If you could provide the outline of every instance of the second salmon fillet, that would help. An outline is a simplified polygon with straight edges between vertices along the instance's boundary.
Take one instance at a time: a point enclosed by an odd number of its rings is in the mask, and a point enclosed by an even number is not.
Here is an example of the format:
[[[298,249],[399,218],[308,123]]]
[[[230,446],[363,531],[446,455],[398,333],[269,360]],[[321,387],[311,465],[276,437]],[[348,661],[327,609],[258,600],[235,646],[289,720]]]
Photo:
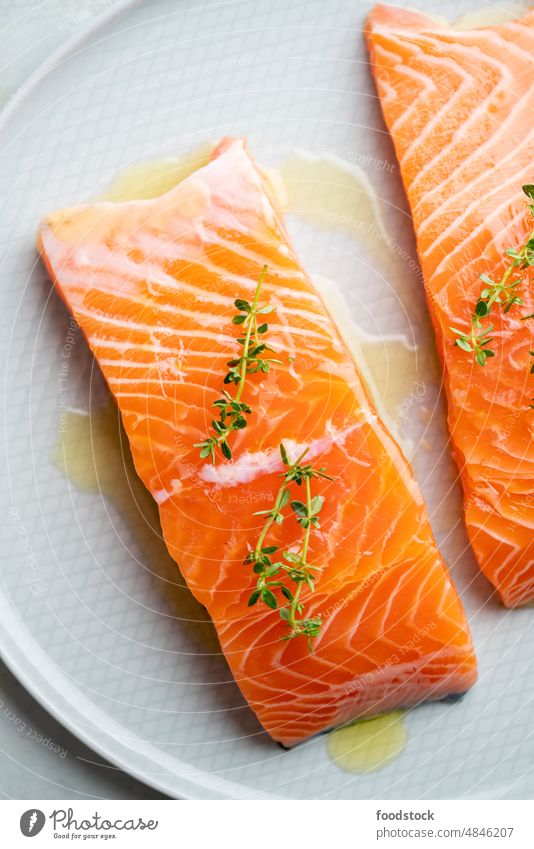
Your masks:
[[[451,439],[464,490],[466,527],[480,568],[497,589],[506,607],[534,601],[534,378],[531,373],[534,344],[534,319],[523,319],[534,312],[531,257],[510,271],[512,257],[506,252],[527,245],[534,223],[522,185],[534,183],[534,13],[500,26],[461,31],[412,10],[376,5],[368,20],[367,33],[372,68],[385,120],[393,139],[412,213],[426,289],[443,365]],[[471,322],[480,295],[498,293],[487,281],[514,283],[518,279],[516,288],[501,291],[500,299],[517,297],[523,301],[504,309],[495,302],[490,314]],[[487,333],[489,357],[480,352],[477,360],[471,339],[461,341],[461,335],[472,333]]]

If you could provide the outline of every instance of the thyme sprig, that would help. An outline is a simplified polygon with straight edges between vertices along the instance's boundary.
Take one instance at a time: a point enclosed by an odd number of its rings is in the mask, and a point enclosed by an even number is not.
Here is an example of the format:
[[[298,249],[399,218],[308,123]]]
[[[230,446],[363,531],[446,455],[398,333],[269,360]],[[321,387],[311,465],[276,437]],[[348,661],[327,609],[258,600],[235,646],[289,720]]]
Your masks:
[[[321,615],[307,618],[304,614],[304,605],[301,599],[304,586],[313,592],[317,573],[321,571],[321,566],[309,563],[308,556],[311,532],[320,527],[319,516],[324,503],[324,496],[311,494],[311,481],[315,478],[333,479],[322,468],[316,469],[310,464],[302,464],[308,448],[292,463],[289,459],[285,446],[281,442],[280,451],[282,461],[287,468],[282,475],[283,480],[271,509],[259,511],[253,515],[265,517],[265,523],[254,546],[245,559],[244,563],[252,566],[258,580],[247,604],[254,606],[259,600],[272,609],[277,609],[279,604],[278,591],[286,602],[279,610],[280,618],[288,624],[289,631],[284,640],[302,636],[306,638],[309,650],[313,652],[312,639],[318,636],[322,622]],[[289,515],[283,512],[288,502],[297,522],[303,530],[302,540],[296,551],[289,549],[281,551],[277,545],[265,545],[266,539],[273,525],[281,525]],[[291,484],[304,485],[305,500],[291,500]],[[274,553],[282,559],[273,562]],[[295,587],[288,585],[289,580]]]
[[[274,352],[274,349],[262,341],[261,337],[269,330],[266,322],[258,323],[258,317],[266,315],[274,311],[275,307],[271,305],[258,306],[262,287],[268,268],[265,264],[260,274],[252,303],[242,298],[236,299],[234,303],[239,313],[233,316],[232,323],[242,327],[244,334],[235,341],[243,347],[242,355],[226,362],[229,369],[222,383],[237,387],[234,398],[226,389],[222,389],[222,396],[213,403],[219,413],[219,419],[212,419],[211,426],[216,435],[207,436],[201,443],[195,443],[194,447],[199,448],[201,459],[209,458],[215,465],[217,448],[219,450],[226,461],[232,459],[232,451],[228,441],[232,432],[247,428],[247,418],[252,412],[251,406],[241,400],[247,377],[257,373],[268,374],[272,363],[281,364],[281,361],[265,356],[266,352]]]
[[[279,609],[279,615],[289,628],[284,640],[304,636],[312,653],[312,639],[318,636],[322,622],[321,616],[305,617],[302,596],[304,587],[313,592],[317,573],[322,567],[308,562],[309,545],[312,531],[319,528],[319,515],[324,503],[323,495],[312,495],[311,482],[314,478],[332,479],[323,468],[315,469],[311,464],[302,462],[309,449],[305,449],[295,461],[291,463],[283,442],[278,446],[285,469],[281,476],[283,480],[270,509],[257,512],[254,516],[265,516],[265,522],[253,548],[249,547],[244,563],[252,566],[257,577],[256,585],[248,601],[250,608],[260,601],[272,609]],[[257,317],[271,313],[275,308],[269,305],[259,306],[262,283],[268,269],[264,265],[251,303],[243,299],[234,300],[238,312],[232,320],[234,324],[242,327],[245,332],[237,341],[243,348],[242,356],[226,362],[229,369],[224,378],[224,385],[235,385],[237,389],[233,398],[228,390],[222,389],[222,398],[215,400],[214,405],[219,411],[219,420],[212,420],[211,424],[215,433],[193,447],[200,448],[200,459],[210,458],[214,464],[218,448],[226,460],[233,458],[228,439],[232,432],[247,427],[247,418],[252,412],[251,407],[241,399],[247,376],[258,373],[268,374],[272,363],[283,364],[278,360],[264,355],[274,350],[261,339],[268,330],[268,324]],[[303,531],[300,545],[283,548],[265,542],[274,525],[281,525],[291,514]],[[304,485],[304,500],[291,499],[291,487]],[[292,514],[283,512],[289,503]],[[280,559],[273,563],[275,553]],[[284,598],[283,606],[278,607]]]
[[[515,306],[522,305],[523,300],[518,292],[518,287],[525,282],[524,275],[513,276],[517,271],[521,272],[534,265],[534,230],[520,248],[508,248],[505,253],[512,260],[504,272],[500,280],[496,281],[485,274],[481,274],[480,278],[485,285],[480,294],[471,317],[471,325],[469,333],[451,326],[450,330],[458,337],[453,344],[467,352],[472,353],[475,361],[479,366],[484,366],[488,358],[494,357],[495,353],[490,346],[495,339],[489,335],[494,327],[493,323],[485,324],[482,320],[490,315],[494,307],[501,308],[506,315]],[[534,217],[534,184],[522,186],[524,194],[532,201],[529,205],[530,212]],[[522,321],[534,317],[533,314],[522,317]]]

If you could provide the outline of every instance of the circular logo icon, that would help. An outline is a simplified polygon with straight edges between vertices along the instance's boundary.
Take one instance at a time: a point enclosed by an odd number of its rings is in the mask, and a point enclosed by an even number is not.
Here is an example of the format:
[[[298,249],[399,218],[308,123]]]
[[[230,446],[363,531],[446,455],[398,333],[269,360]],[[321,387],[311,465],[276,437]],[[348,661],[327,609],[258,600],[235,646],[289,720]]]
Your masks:
[[[20,829],[23,835],[27,837],[32,837],[40,833],[44,826],[46,821],[45,813],[38,809],[29,809],[23,813],[20,819]]]

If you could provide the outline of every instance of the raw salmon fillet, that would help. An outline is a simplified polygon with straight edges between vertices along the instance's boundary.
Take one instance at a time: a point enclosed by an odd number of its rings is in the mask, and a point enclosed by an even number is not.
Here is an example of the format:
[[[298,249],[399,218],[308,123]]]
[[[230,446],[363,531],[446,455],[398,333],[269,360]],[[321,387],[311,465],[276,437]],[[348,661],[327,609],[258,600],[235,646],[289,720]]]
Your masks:
[[[211,161],[164,195],[152,200],[91,204],[54,213],[41,225],[40,246],[51,276],[85,334],[119,406],[138,473],[158,503],[164,537],[193,594],[209,610],[235,680],[271,737],[288,746],[356,717],[465,691],[476,681],[476,663],[464,612],[435,544],[422,498],[400,449],[380,421],[332,319],[297,260],[268,185],[240,140],[226,140],[217,148]],[[335,480],[314,482],[314,491],[326,495],[320,531],[311,535],[310,561],[324,565],[314,592],[303,595],[308,616],[322,615],[323,625],[310,653],[305,638],[284,639],[288,626],[266,605],[247,606],[256,578],[243,562],[264,521],[252,513],[271,507],[281,482],[280,441],[294,454],[308,445],[308,458],[326,469]],[[263,264],[268,266],[261,301],[277,306],[269,321],[269,340],[285,364],[246,381],[245,396],[253,411],[247,428],[233,435],[231,462],[201,460],[195,444],[206,436],[230,357],[237,352],[234,298],[252,299]],[[286,521],[269,540],[287,546],[299,540],[298,523]]]
[[[520,318],[534,311],[531,268],[521,274],[527,279],[520,292],[524,306],[492,311],[495,356],[482,367],[455,344],[451,326],[469,332],[471,315],[483,286],[478,276],[483,273],[499,281],[510,260],[504,250],[523,246],[534,226],[521,185],[534,182],[534,14],[499,26],[461,32],[411,10],[377,5],[368,19],[367,34],[372,68],[385,120],[393,139],[413,217],[419,255],[444,372],[450,435],[464,490],[465,517],[469,538],[481,569],[497,589],[505,605],[511,607],[534,600],[534,411],[529,408],[534,394],[534,378],[529,375],[534,323]]]

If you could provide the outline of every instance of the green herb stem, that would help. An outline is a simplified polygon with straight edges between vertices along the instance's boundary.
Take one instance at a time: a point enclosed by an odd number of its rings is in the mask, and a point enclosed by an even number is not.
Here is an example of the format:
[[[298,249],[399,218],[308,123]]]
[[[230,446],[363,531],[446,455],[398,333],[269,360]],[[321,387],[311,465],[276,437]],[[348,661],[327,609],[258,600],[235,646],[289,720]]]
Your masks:
[[[533,231],[519,249],[506,249],[506,255],[512,259],[499,281],[495,281],[486,275],[481,273],[480,278],[485,285],[480,294],[471,317],[471,326],[469,332],[453,327],[449,328],[456,336],[454,345],[471,354],[478,365],[485,366],[488,359],[496,356],[490,344],[495,340],[489,334],[493,328],[494,324],[483,324],[482,319],[490,315],[494,306],[501,308],[506,315],[513,306],[520,305],[524,302],[518,292],[518,287],[526,282],[523,276],[509,282],[512,274],[515,270],[523,271],[534,265],[534,232]],[[522,190],[530,200],[529,211],[534,217],[534,185],[525,185]],[[523,321],[533,317],[533,314],[521,317]]]
[[[285,494],[288,490],[288,485],[284,482],[278,492],[273,509],[258,538],[254,551],[254,555],[259,555],[266,537],[282,508]]]
[[[240,378],[235,398],[236,401],[239,402],[244,388],[247,374],[247,369],[250,345],[250,341],[253,329],[255,332],[255,336],[257,339],[257,323],[256,312],[263,282],[267,271],[267,266],[264,265],[260,274],[252,303],[252,307],[247,322],[247,329],[244,342],[240,368]]]
[[[288,467],[283,474],[283,481],[271,509],[254,513],[267,518],[255,545],[246,558],[244,563],[252,565],[257,578],[256,585],[249,599],[249,607],[260,601],[275,610],[279,607],[278,591],[287,602],[279,609],[280,617],[288,624],[289,632],[283,639],[303,636],[307,639],[309,650],[313,652],[312,639],[318,636],[322,622],[321,617],[309,618],[301,617],[304,610],[301,598],[304,584],[313,592],[314,586],[314,573],[322,568],[308,563],[308,553],[312,528],[319,528],[318,516],[324,504],[324,498],[320,496],[312,497],[311,478],[324,478],[331,480],[323,468],[315,469],[309,464],[302,464],[307,449],[291,464],[282,442],[279,448],[283,463]],[[278,545],[264,545],[269,532],[274,524],[281,525],[287,517],[282,513],[290,498],[290,487],[293,483],[299,486],[304,483],[306,502],[292,500],[290,505],[296,520],[303,530],[303,538],[298,554],[287,549],[280,552]],[[273,562],[272,555],[278,552],[281,560]],[[293,592],[287,584],[288,579],[296,585]]]
[[[233,431],[244,429],[247,425],[247,418],[252,412],[250,406],[241,400],[248,376],[257,373],[268,374],[271,363],[281,363],[273,358],[264,356],[265,351],[274,351],[271,347],[260,340],[260,336],[267,332],[269,326],[265,322],[258,327],[258,315],[268,314],[274,310],[273,306],[258,306],[263,282],[269,268],[264,264],[259,277],[252,303],[239,298],[234,301],[239,312],[232,319],[233,324],[241,326],[245,332],[245,336],[236,340],[243,348],[241,356],[227,362],[229,369],[223,381],[225,385],[233,384],[237,387],[233,398],[226,389],[221,390],[223,397],[216,400],[213,405],[219,410],[219,419],[210,422],[215,434],[208,437],[193,446],[199,448],[201,459],[209,458],[213,464],[216,460],[216,450],[220,449],[224,459],[228,460],[232,459],[232,451],[228,440]]]
[[[294,632],[298,630],[298,624],[296,618],[296,614],[299,607],[299,600],[301,593],[303,582],[300,582],[297,587],[292,600],[289,606],[290,614],[289,623]],[[305,530],[300,558],[302,564],[306,564],[307,560],[308,550],[311,531],[312,526],[310,521]],[[311,517],[312,513],[311,500],[311,489],[310,478],[306,477],[305,485],[306,489],[306,503],[308,516]]]

